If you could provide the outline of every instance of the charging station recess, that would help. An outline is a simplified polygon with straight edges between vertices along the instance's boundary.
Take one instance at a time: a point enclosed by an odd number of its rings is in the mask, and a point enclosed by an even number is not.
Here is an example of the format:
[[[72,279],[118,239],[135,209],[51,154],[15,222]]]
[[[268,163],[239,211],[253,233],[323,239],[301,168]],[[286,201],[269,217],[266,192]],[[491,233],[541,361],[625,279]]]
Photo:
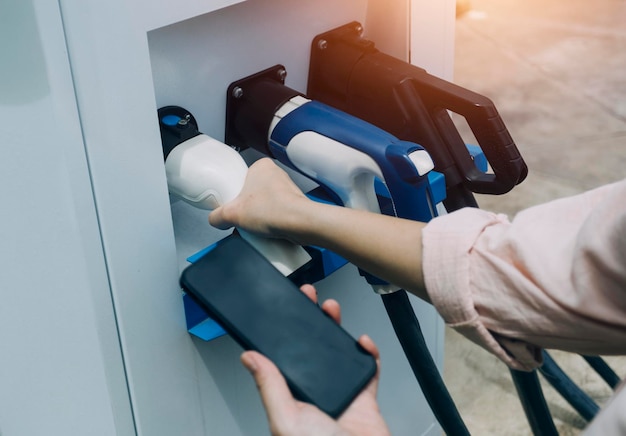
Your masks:
[[[200,135],[195,117],[187,110],[178,106],[167,106],[158,110],[164,158],[166,159],[171,151],[178,145]],[[183,302],[186,319],[186,325],[189,332],[203,340],[208,341],[227,334],[223,328],[216,322],[190,297],[183,292]],[[315,283],[327,277],[347,263],[345,259],[329,250],[319,247],[304,247],[311,254],[313,266],[310,265],[302,283],[296,282],[303,277],[293,278],[296,284]],[[440,204],[446,197],[446,186],[443,174],[431,170],[427,175],[429,188],[435,205]],[[381,180],[375,179],[375,188],[381,210],[389,212],[393,208],[389,192]],[[482,171],[487,171],[487,162],[479,146],[467,145],[468,150],[477,167]],[[327,193],[324,189],[320,187],[307,193],[310,198],[315,201],[337,204]],[[193,263],[212,250],[217,242],[206,247],[187,258],[188,262]]]
[[[156,108],[175,103],[193,110],[206,134],[221,140],[223,132],[224,88],[232,79],[264,67],[269,59],[281,59],[290,69],[290,85],[305,90],[308,47],[313,36],[340,23],[357,20],[367,23],[368,35],[379,41],[388,35],[386,49],[403,54],[410,38],[417,39],[413,53],[435,50],[435,71],[445,75],[441,54],[452,53],[447,35],[441,35],[444,19],[431,10],[444,2],[411,4],[411,14],[425,16],[436,32],[433,38],[424,38],[424,24],[409,25],[406,1],[372,0],[320,0],[290,1],[185,0],[155,5],[147,0],[65,1],[61,10],[56,2],[18,2],[6,16],[13,25],[0,27],[0,33],[14,41],[11,48],[27,54],[31,74],[24,74],[24,61],[9,66],[9,95],[2,94],[8,129],[0,134],[5,141],[46,159],[28,159],[28,153],[10,153],[7,180],[22,187],[7,194],[11,237],[3,242],[3,250],[9,262],[36,240],[38,256],[27,263],[15,261],[2,277],[7,288],[26,289],[26,293],[4,293],[5,325],[20,324],[20,312],[34,313],[24,329],[5,331],[3,368],[7,382],[18,375],[20,398],[10,389],[4,393],[2,429],[15,428],[26,434],[72,434],[76,428],[89,428],[101,434],[194,434],[258,435],[268,424],[250,377],[236,362],[240,351],[227,339],[204,343],[186,332],[177,279],[186,257],[223,236],[222,230],[197,230],[207,226],[205,214],[172,199],[167,193],[155,117]],[[425,433],[434,424],[426,407],[422,407],[420,394],[405,382],[408,371],[394,341],[392,330],[366,285],[345,267],[317,286],[325,295],[342,298],[343,324],[357,333],[375,330],[388,367],[398,366],[381,378],[379,398],[382,409],[394,410],[389,424],[394,434]],[[433,349],[440,351],[442,326],[429,306],[416,302]],[[23,203],[31,187],[47,186],[44,203]],[[51,232],[39,218],[43,204],[60,219],[49,221]],[[46,355],[24,366],[24,351]],[[63,392],[61,401],[44,401],[49,392]],[[26,130],[10,114],[33,121]],[[51,272],[34,277],[32,267]],[[81,382],[62,386],[68,377]],[[40,304],[34,305],[27,295],[36,296]],[[70,281],[64,271],[74,271]]]

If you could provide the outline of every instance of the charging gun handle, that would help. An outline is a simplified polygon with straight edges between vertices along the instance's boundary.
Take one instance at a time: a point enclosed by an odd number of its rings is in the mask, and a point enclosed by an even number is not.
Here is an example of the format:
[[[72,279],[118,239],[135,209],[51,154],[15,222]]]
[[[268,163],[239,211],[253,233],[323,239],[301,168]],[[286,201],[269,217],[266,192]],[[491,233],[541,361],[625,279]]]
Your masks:
[[[401,139],[418,143],[426,148],[435,162],[435,169],[445,175],[448,188],[457,186],[461,183],[472,192],[490,194],[501,194],[509,191],[526,177],[528,170],[492,101],[481,95],[429,74],[425,70],[377,50],[373,42],[361,37],[362,26],[356,21],[316,36],[312,43],[308,90],[309,97],[331,105],[374,124]],[[474,164],[461,137],[447,111],[449,110],[465,117],[495,174],[482,173]],[[460,197],[474,203],[466,192]]]
[[[447,160],[437,156],[446,153],[435,148],[445,148],[454,163],[465,186],[472,192],[488,194],[501,194],[509,191],[526,177],[528,169],[493,102],[486,97],[430,74],[420,68],[375,50],[363,54],[355,65],[350,78],[350,90],[361,98],[367,89],[391,86],[386,91],[392,93],[392,97],[380,97],[382,105],[387,105],[388,113],[370,114],[364,118],[387,129],[400,138],[424,143],[438,165]],[[458,114],[465,118],[493,170],[493,174],[479,171],[471,160],[465,143],[449,115],[448,110]],[[394,125],[397,121],[389,120],[390,113],[403,118],[409,125],[401,128],[402,132],[397,132]],[[358,100],[349,96],[351,110],[361,111],[356,104]],[[402,136],[407,132],[413,132],[418,138]],[[383,76],[388,69],[394,72],[387,77]],[[436,167],[448,177],[449,172]],[[381,81],[376,79],[383,75]],[[370,119],[371,115],[376,121]]]
[[[429,74],[425,70],[415,67],[415,71],[420,73],[412,76],[411,83],[424,103],[455,161],[460,159],[459,153],[467,153],[464,142],[450,117],[448,110],[464,116],[493,170],[494,174],[481,173],[472,175],[466,182],[473,192],[490,193],[506,192],[526,178],[528,170],[513,140],[492,101],[488,98]]]

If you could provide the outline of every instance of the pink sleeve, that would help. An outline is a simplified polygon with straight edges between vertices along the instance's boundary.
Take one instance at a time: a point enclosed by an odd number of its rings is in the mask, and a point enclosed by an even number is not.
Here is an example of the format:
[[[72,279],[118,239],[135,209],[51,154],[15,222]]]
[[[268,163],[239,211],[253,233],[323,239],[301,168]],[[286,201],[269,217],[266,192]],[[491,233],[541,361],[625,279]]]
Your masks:
[[[524,210],[510,223],[505,216],[468,208],[437,218],[429,223],[423,231],[423,268],[427,291],[433,303],[448,325],[496,355],[513,368],[530,370],[541,363],[541,348],[555,348],[586,354],[626,354],[626,180],[578,195]]]

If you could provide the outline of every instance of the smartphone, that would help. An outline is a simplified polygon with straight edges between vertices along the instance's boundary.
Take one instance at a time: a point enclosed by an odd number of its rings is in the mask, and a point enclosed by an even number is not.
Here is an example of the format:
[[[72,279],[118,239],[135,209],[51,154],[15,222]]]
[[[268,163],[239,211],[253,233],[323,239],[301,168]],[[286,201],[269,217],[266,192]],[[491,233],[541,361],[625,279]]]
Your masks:
[[[332,417],[338,417],[374,376],[377,370],[375,359],[347,332],[327,315],[264,257],[239,236],[234,234],[220,241],[215,248],[183,271],[180,282],[183,289],[203,307],[212,318],[222,326],[227,333],[246,350],[256,350],[272,360],[283,374],[295,398],[313,404]]]

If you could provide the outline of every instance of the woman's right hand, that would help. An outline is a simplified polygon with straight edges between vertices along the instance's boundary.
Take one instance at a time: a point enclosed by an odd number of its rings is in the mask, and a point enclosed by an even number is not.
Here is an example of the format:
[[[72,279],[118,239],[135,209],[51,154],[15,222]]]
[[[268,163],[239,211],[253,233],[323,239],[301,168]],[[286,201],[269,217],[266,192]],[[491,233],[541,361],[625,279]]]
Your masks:
[[[292,239],[288,231],[291,224],[295,224],[297,219],[302,219],[303,208],[312,203],[293,182],[287,173],[280,168],[270,158],[262,158],[251,165],[248,171],[244,185],[240,193],[235,199],[211,212],[209,216],[209,222],[212,226],[222,229],[227,229],[234,226],[258,235],[279,238]]]

